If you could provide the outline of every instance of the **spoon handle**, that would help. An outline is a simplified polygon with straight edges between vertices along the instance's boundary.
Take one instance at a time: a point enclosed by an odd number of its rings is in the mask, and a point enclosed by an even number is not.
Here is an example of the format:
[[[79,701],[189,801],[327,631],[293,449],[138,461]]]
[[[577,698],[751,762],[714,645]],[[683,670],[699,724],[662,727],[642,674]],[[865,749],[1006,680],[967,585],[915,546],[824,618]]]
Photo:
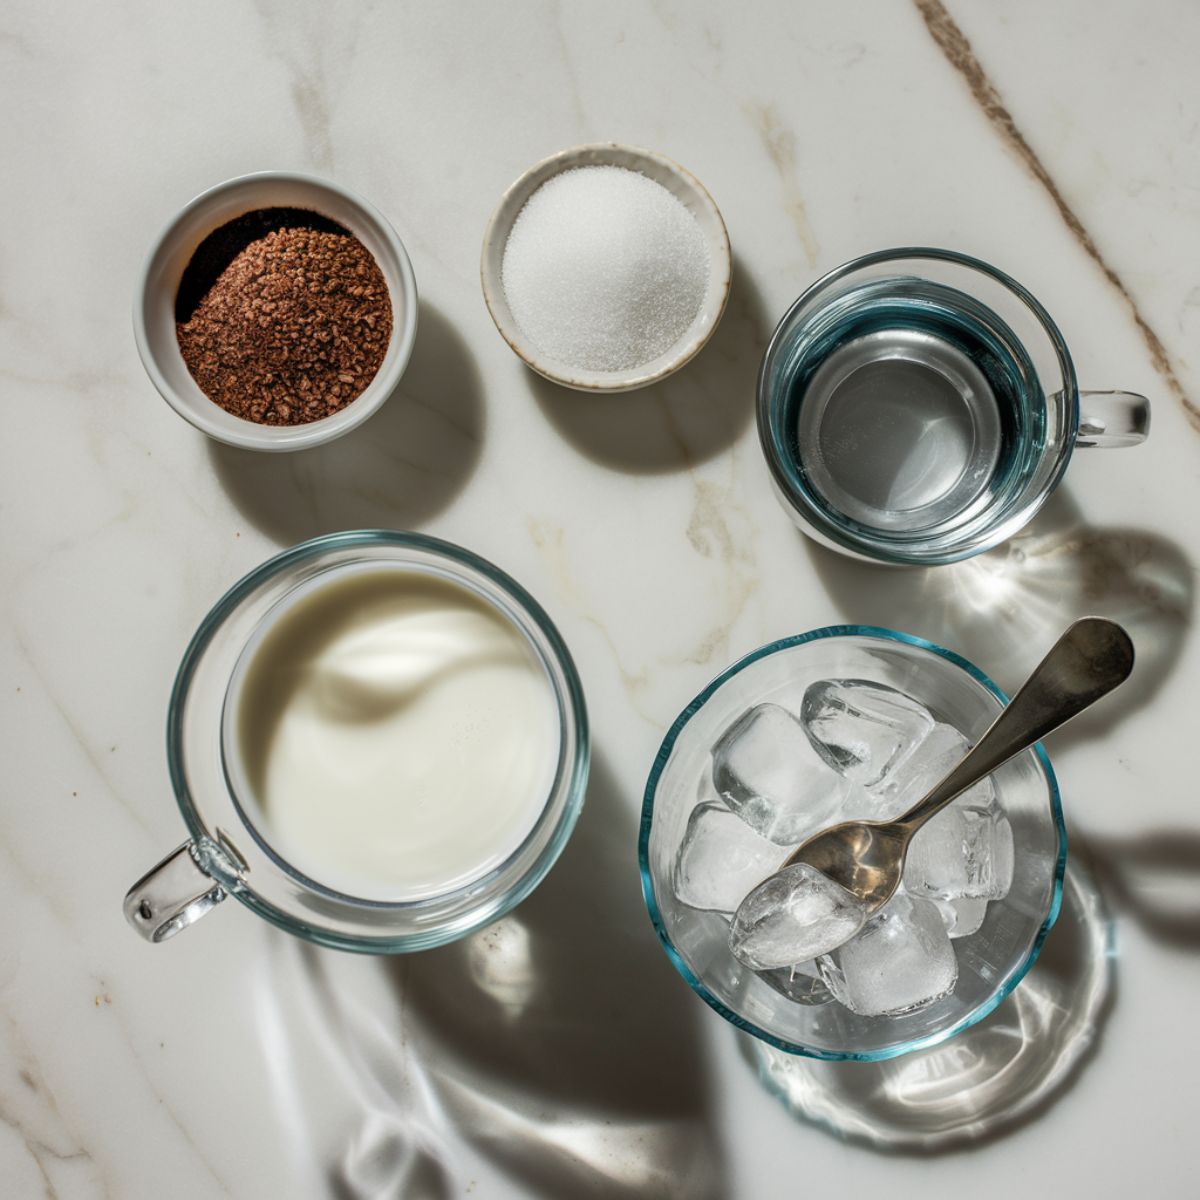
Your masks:
[[[913,832],[965,790],[1081,712],[1122,683],[1133,670],[1134,653],[1131,640],[1122,626],[1103,618],[1085,617],[1070,625],[983,736],[954,769],[896,823],[908,824]]]

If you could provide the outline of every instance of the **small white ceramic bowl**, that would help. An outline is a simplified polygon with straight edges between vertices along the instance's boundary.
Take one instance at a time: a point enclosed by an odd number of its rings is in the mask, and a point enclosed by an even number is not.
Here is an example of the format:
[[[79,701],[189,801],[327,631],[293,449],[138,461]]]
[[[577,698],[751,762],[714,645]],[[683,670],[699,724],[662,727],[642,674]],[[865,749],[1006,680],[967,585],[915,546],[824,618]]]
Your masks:
[[[481,260],[481,281],[485,301],[498,330],[515,353],[532,369],[551,381],[579,390],[595,392],[623,392],[643,387],[670,376],[695,356],[711,337],[725,309],[731,281],[732,265],[730,245],[723,219],[707,190],[690,172],[660,153],[614,143],[580,145],[554,154],[531,167],[505,192],[486,227]],[[622,167],[639,172],[666,188],[685,205],[697,221],[710,249],[710,272],[704,300],[695,319],[676,344],[659,357],[637,367],[621,372],[592,371],[553,361],[539,351],[517,323],[506,300],[501,277],[503,254],[514,221],[532,194],[553,176],[568,169],[600,165]]]
[[[233,446],[266,451],[292,451],[312,447],[335,439],[361,424],[383,404],[405,371],[415,339],[418,303],[414,274],[404,246],[386,219],[372,205],[331,181],[296,173],[262,172],[231,179],[200,194],[167,225],[148,254],[134,308],[134,333],[140,357],[155,387],[177,413],[208,436]],[[175,303],[181,277],[197,247],[214,230],[249,211],[275,207],[293,207],[314,211],[346,227],[374,257],[387,283],[393,311],[393,331],[385,357],[374,379],[359,396],[330,417],[295,426],[269,426],[231,415],[202,392],[183,361],[176,336]]]

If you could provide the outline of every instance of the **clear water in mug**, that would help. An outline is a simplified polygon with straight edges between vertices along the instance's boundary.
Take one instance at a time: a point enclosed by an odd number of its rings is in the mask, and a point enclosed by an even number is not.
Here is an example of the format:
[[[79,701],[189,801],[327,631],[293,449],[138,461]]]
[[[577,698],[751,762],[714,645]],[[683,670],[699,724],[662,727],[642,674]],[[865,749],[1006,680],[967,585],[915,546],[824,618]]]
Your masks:
[[[934,532],[969,520],[1031,468],[1044,435],[1044,401],[1034,368],[1017,338],[999,316],[968,294],[923,279],[895,278],[871,281],[845,292],[803,325],[791,350],[784,385],[784,428],[794,440],[790,448],[799,477],[822,504],[860,527],[899,535]]]

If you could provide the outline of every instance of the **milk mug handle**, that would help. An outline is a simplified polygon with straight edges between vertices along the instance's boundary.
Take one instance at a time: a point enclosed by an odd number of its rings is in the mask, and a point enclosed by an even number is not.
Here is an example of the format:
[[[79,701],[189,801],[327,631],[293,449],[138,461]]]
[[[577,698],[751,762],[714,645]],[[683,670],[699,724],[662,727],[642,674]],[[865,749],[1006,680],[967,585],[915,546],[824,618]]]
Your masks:
[[[1080,425],[1076,443],[1077,447],[1119,448],[1139,444],[1147,438],[1150,421],[1150,405],[1147,398],[1139,394],[1115,390],[1080,391]]]
[[[156,943],[166,940],[193,923],[222,901],[227,894],[225,888],[201,867],[199,854],[194,842],[187,842],[169,855],[132,886],[125,898],[123,908],[127,920],[146,940]]]

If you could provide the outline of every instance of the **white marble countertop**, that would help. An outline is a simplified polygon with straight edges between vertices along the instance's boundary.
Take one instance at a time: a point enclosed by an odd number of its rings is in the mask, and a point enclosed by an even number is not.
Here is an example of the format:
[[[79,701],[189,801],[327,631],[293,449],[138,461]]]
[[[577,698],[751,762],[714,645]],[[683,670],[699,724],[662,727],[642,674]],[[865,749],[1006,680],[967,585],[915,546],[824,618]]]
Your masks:
[[[806,1193],[997,1197],[1032,1188],[1070,1195],[1191,1194],[1200,1053],[1194,1014],[1200,987],[1200,822],[1192,776],[1200,647],[1192,634],[1200,470],[1200,96],[1194,72],[1200,8],[1190,3],[813,4],[330,4],[235,0],[188,5],[9,5],[0,21],[4,231],[0,255],[0,377],[8,432],[2,445],[4,802],[0,811],[0,1190],[10,1197],[769,1197]],[[1140,651],[1138,676],[1106,709],[1050,742],[1078,855],[1092,858],[1116,928],[1115,987],[1092,1053],[1033,1117],[965,1152],[884,1155],[793,1119],[756,1083],[732,1029],[690,993],[659,950],[640,897],[634,837],[642,783],[660,737],[681,706],[730,660],[768,639],[847,619],[908,629],[960,650],[1011,687],[1069,618],[1092,609],[1127,621]],[[183,837],[162,750],[166,697],[190,632],[226,587],[278,548],[325,531],[374,525],[425,530],[464,543],[514,573],[550,610],[576,657],[589,699],[597,749],[587,807],[574,841],[538,893],[501,925],[459,946],[391,962],[314,950],[268,928],[233,902],[166,946],[143,945],[120,916],[124,888]],[[1016,546],[964,567],[889,573],[839,560],[798,536],[772,498],[750,417],[756,362],[775,319],[817,274],[862,251],[895,244],[947,245],[988,258],[1027,284],[1060,320],[1085,386],[1140,389],[1155,402],[1150,444],[1121,454],[1079,454],[1061,493]],[[267,459],[211,445],[158,399],[135,354],[128,310],[143,256],[157,229],[192,195],[218,180],[264,167],[315,170],[358,190],[385,212],[409,247],[423,300],[416,352],[398,395],[362,430],[323,451]],[[623,140],[668,152],[703,179],[725,214],[737,259],[733,299],[716,340],[684,374],[652,391],[593,402],[534,380],[495,334],[478,290],[480,233],[499,192],[533,160],[571,143]]]

